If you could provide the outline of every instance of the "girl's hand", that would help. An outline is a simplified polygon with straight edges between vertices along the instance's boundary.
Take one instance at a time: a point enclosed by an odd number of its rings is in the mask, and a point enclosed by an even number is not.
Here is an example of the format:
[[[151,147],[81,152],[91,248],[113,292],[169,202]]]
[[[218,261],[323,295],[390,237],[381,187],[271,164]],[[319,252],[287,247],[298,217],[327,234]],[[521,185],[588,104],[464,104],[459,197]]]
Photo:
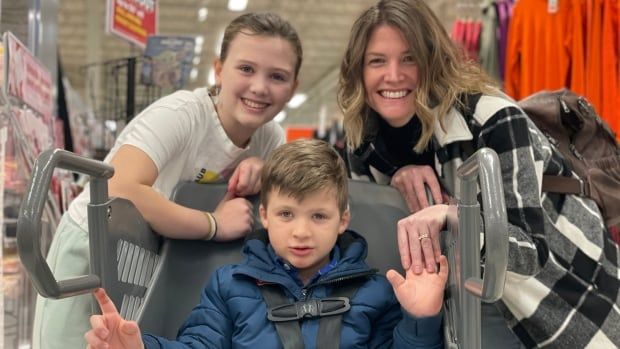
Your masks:
[[[447,258],[443,255],[438,258],[440,267],[438,273],[431,273],[425,270],[420,274],[416,274],[410,268],[406,272],[406,276],[404,277],[394,270],[389,270],[386,276],[393,288],[396,296],[402,307],[411,315],[417,317],[427,317],[437,315],[440,311],[442,307],[444,291],[448,276],[448,265]]]
[[[217,231],[214,239],[217,241],[226,241],[235,240],[244,236],[251,231],[253,224],[253,206],[249,201],[244,198],[237,197],[233,192],[228,191],[213,213],[217,226]]]
[[[410,212],[414,213],[429,206],[429,203],[426,194],[425,185],[429,187],[435,204],[439,204],[443,203],[442,199],[441,188],[434,171],[430,166],[407,165],[399,169],[392,178],[390,185],[398,189],[405,199],[409,208]]]
[[[397,233],[399,249],[402,264],[405,271],[410,269],[416,274],[420,274],[424,268],[430,273],[436,272],[436,264],[441,253],[440,244],[440,232],[445,225],[447,219],[449,206],[447,205],[434,205],[420,211],[400,220],[397,225]]]
[[[255,194],[260,191],[261,181],[261,172],[264,162],[259,157],[251,157],[241,161],[233,173],[228,183],[228,191],[234,193],[237,197],[242,197]]]
[[[140,329],[135,321],[126,321],[121,317],[112,301],[107,295],[104,289],[100,288],[93,293],[102,311],[102,315],[93,315],[90,319],[92,329],[85,334],[85,338],[88,344],[88,349],[143,349],[144,347],[141,337]]]

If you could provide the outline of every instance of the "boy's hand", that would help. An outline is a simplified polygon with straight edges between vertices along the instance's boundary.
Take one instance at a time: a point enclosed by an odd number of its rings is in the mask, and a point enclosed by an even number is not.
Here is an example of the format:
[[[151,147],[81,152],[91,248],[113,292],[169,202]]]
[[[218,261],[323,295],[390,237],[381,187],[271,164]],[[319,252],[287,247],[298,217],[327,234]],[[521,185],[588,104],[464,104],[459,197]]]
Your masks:
[[[427,317],[437,315],[442,307],[444,291],[448,276],[448,265],[447,258],[442,255],[439,259],[440,268],[438,273],[430,273],[425,270],[420,274],[416,274],[410,269],[406,271],[406,279],[394,270],[389,270],[386,276],[393,288],[396,296],[402,307],[410,314],[416,317]]]
[[[102,311],[102,315],[93,315],[90,319],[92,329],[85,334],[85,338],[88,344],[88,349],[143,349],[144,347],[141,337],[140,329],[135,321],[126,321],[121,317],[112,301],[107,295],[104,289],[100,288],[93,292]]]
[[[233,173],[228,183],[228,191],[233,193],[237,196],[242,197],[255,194],[259,192],[261,183],[261,172],[264,162],[260,158],[254,157],[250,157],[241,161]]]

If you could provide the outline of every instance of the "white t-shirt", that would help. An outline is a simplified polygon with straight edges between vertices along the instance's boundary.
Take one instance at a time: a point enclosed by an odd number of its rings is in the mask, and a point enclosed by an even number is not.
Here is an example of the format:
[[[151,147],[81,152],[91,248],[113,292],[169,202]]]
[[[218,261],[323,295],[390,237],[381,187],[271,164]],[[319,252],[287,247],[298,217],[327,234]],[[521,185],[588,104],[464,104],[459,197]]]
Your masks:
[[[259,128],[253,135],[247,147],[242,149],[233,144],[226,134],[220,122],[206,88],[200,88],[193,91],[178,91],[155,102],[139,114],[124,128],[104,161],[108,163],[121,146],[126,144],[134,146],[145,152],[155,164],[158,170],[158,176],[152,187],[168,199],[178,182],[192,180],[200,183],[223,182],[229,178],[240,161],[249,157],[258,157],[264,159],[274,149],[285,142],[284,130],[275,122],[271,121]],[[68,214],[80,226],[88,232],[87,213],[87,205],[90,200],[90,187],[86,185],[83,192],[75,198],[68,210]]]

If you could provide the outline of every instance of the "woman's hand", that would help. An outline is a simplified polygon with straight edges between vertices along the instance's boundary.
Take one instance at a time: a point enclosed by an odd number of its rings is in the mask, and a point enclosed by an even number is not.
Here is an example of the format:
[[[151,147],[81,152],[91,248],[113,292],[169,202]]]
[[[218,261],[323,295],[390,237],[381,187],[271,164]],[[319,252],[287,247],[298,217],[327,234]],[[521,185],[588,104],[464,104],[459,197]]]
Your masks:
[[[429,203],[426,194],[425,185],[429,187],[435,204],[443,204],[440,186],[434,171],[430,166],[407,165],[399,169],[394,175],[391,180],[391,186],[397,188],[406,201],[409,208],[410,212],[414,213],[429,206]]]
[[[228,191],[213,213],[217,226],[217,231],[214,239],[217,241],[228,241],[237,239],[243,237],[252,229],[253,223],[253,206],[249,201],[244,198],[235,197],[234,192]]]
[[[432,273],[425,271],[418,275],[409,268],[406,272],[406,278],[394,270],[389,270],[386,276],[393,288],[396,296],[402,307],[410,314],[416,317],[427,317],[437,315],[442,307],[444,291],[448,276],[448,263],[446,257],[442,255],[438,257],[439,267],[438,273]]]
[[[102,311],[102,315],[93,315],[90,319],[92,329],[86,333],[84,337],[88,343],[87,349],[143,349],[144,347],[141,337],[140,329],[135,321],[127,321],[121,317],[112,301],[107,295],[104,289],[100,288],[93,293]]]
[[[441,254],[439,235],[446,222],[448,213],[449,206],[444,204],[431,206],[400,220],[397,225],[397,231],[399,250],[403,267],[406,271],[410,269],[416,274],[420,274],[423,270],[425,265],[427,272],[434,273]]]
[[[259,157],[251,157],[241,161],[233,173],[228,183],[228,191],[234,193],[237,197],[242,197],[255,194],[260,191],[261,181],[261,172],[264,162]]]

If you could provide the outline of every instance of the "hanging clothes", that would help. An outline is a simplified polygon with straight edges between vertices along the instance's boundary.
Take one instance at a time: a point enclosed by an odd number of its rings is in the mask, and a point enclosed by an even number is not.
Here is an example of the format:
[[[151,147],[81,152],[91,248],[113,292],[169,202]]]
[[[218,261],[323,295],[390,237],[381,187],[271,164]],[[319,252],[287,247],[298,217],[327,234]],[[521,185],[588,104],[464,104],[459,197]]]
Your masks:
[[[482,28],[481,20],[470,17],[464,18],[459,18],[454,22],[451,33],[451,37],[454,42],[463,49],[467,58],[474,61],[478,61],[478,55],[480,47],[480,36]],[[475,4],[466,3],[459,5],[462,9],[472,12],[472,9],[476,9],[476,14],[479,7]]]
[[[497,35],[499,60],[499,67],[500,75],[503,81],[505,73],[505,69],[506,53],[508,38],[508,32],[510,20],[512,15],[513,0],[496,0],[494,3],[496,9],[498,25]]]
[[[572,91],[580,95],[586,95],[586,79],[585,46],[586,42],[585,39],[587,23],[586,22],[586,0],[570,0],[572,4],[571,9],[571,18],[573,22],[571,28],[566,28],[568,45],[571,47],[570,62],[571,69],[570,70],[567,85]]]
[[[616,132],[620,131],[620,85],[618,63],[620,58],[619,55],[618,37],[619,35],[618,31],[620,23],[618,20],[618,5],[620,1],[616,0],[605,0],[602,9],[603,14],[602,23],[601,49],[602,57],[601,72],[602,70],[601,102],[600,108],[597,108],[601,115]]]
[[[550,0],[519,0],[514,7],[510,24],[504,84],[507,93],[516,99],[520,99],[540,90],[567,87],[576,93],[585,96],[599,114],[620,137],[620,0],[557,0],[558,9],[551,12],[548,8]]]
[[[480,36],[480,45],[479,56],[480,64],[484,71],[496,81],[498,82],[502,82],[502,77],[500,73],[499,47],[498,36],[499,31],[497,9],[492,0],[488,0],[483,4],[482,15],[482,28]]]
[[[603,74],[602,63],[603,49],[602,45],[603,27],[603,0],[587,0],[587,22],[586,41],[587,45],[586,68],[586,96],[589,101],[595,108],[599,115],[602,111],[601,109],[602,103]]]
[[[514,6],[513,11],[513,16],[510,22],[508,45],[506,55],[505,88],[506,92],[515,99],[520,99],[533,93],[545,89],[558,89],[567,85],[572,51],[571,43],[566,38],[567,29],[572,28],[573,22],[571,15],[571,1],[563,0],[559,1],[557,11],[549,14],[547,0],[518,0]]]

